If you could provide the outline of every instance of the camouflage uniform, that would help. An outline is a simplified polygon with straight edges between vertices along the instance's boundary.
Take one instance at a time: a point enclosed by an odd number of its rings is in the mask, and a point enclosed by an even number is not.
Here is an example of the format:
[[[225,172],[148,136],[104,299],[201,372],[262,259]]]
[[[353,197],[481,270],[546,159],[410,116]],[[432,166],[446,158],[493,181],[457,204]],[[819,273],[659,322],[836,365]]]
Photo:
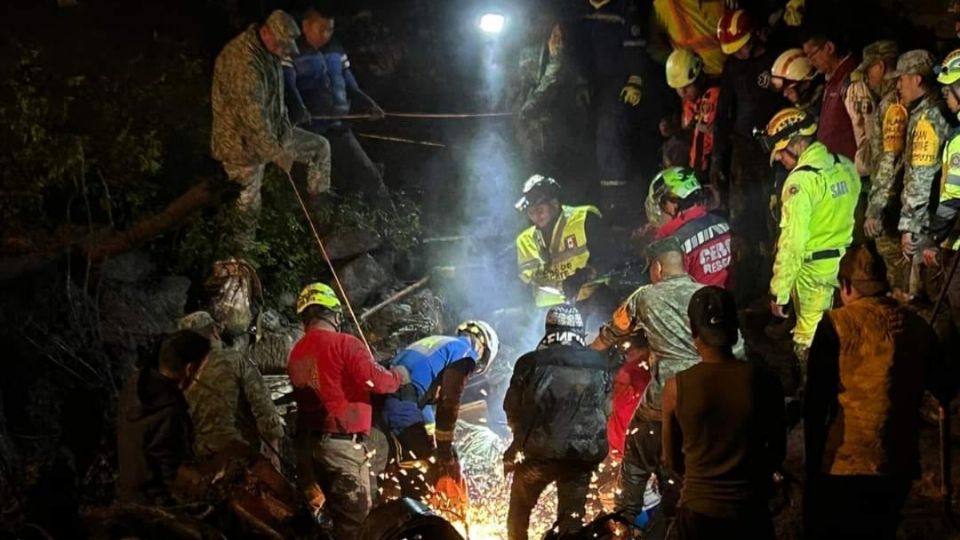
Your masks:
[[[257,213],[261,205],[260,189],[266,162],[278,164],[288,160],[304,163],[307,167],[307,190],[312,196],[328,190],[330,185],[330,144],[322,137],[290,125],[284,100],[281,60],[266,49],[260,40],[257,26],[253,25],[226,45],[216,59],[211,96],[213,119],[211,138],[212,156],[222,162],[229,179],[244,186],[236,205],[241,210]]]
[[[283,422],[272,401],[270,392],[259,371],[244,354],[238,351],[221,349],[216,344],[195,378],[195,383],[189,387],[185,394],[195,429],[194,452],[198,458],[205,459],[249,443],[242,433],[247,431],[239,416],[244,413],[241,403],[245,400],[254,416],[258,433],[268,441],[280,439],[284,434]],[[190,329],[202,334],[214,325],[212,317],[205,312],[197,312],[182,319],[178,326],[182,329]]]
[[[870,187],[866,218],[879,220],[883,223],[884,233],[874,241],[878,252],[884,260],[887,268],[887,280],[892,289],[905,290],[908,265],[902,255],[899,238],[896,234],[896,220],[895,216],[899,216],[899,200],[895,195],[897,188],[897,180],[903,166],[903,153],[906,131],[906,116],[898,102],[897,92],[895,87],[886,93],[879,103],[876,114],[873,118],[870,141],[870,151],[873,156]]]
[[[949,132],[949,125],[940,108],[940,103],[936,96],[931,94],[923,97],[913,106],[908,124],[904,156],[905,160],[904,185],[901,197],[902,206],[898,228],[899,232],[909,232],[918,237],[922,236],[924,230],[929,226],[931,214],[929,206],[931,196],[941,168],[940,158],[943,145]]]

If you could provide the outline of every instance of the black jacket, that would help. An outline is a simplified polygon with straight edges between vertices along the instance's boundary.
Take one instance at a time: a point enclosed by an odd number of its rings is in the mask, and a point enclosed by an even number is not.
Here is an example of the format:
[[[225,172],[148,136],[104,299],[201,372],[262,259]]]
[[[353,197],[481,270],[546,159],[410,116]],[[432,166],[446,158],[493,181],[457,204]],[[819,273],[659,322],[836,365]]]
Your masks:
[[[601,353],[579,345],[570,346],[553,344],[522,356],[517,362],[504,402],[504,409],[515,439],[505,459],[510,462],[517,451],[522,451],[526,460],[570,460],[598,463],[606,457],[608,450],[606,424],[609,411],[611,380],[606,359]]]
[[[117,499],[122,502],[133,502],[147,504],[164,504],[170,501],[169,484],[173,481],[180,466],[192,457],[193,427],[189,416],[187,404],[176,382],[163,376],[154,369],[144,368],[128,380],[121,391],[118,404],[117,425],[118,476],[116,489]]]

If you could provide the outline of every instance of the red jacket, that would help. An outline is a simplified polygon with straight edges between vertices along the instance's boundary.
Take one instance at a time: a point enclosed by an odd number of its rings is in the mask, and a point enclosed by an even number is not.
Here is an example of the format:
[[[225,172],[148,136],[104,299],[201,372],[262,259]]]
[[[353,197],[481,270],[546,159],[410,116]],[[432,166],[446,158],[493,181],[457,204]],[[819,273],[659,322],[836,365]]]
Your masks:
[[[686,271],[699,283],[726,288],[728,284],[729,270],[731,262],[731,237],[729,224],[720,217],[708,212],[705,206],[695,206],[682,212],[659,229],[656,234],[657,240],[675,235],[679,241],[684,253]]]
[[[314,329],[307,332],[294,346],[289,355],[288,370],[298,409],[298,427],[305,429],[330,433],[365,434],[370,432],[372,418],[371,393],[391,393],[396,391],[401,383],[400,375],[379,366],[360,340],[348,334]]]
[[[651,377],[649,370],[640,363],[648,361],[649,353],[645,352],[640,359],[632,358],[625,362],[615,376],[613,384],[612,409],[608,422],[607,429],[608,442],[611,452],[615,458],[620,459],[624,452],[627,431],[643,393]]]
[[[843,60],[829,77],[825,85],[818,123],[817,139],[825,145],[831,152],[841,154],[854,161],[857,148],[852,122],[847,111],[845,100],[847,90],[850,84],[850,74],[857,65],[851,54]]]

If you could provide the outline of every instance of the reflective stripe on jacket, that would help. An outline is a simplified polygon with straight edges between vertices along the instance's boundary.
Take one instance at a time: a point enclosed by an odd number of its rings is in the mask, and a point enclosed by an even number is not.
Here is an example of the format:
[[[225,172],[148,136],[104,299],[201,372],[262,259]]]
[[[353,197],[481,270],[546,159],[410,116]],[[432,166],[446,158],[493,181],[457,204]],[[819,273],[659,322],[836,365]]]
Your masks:
[[[589,214],[600,216],[599,210],[593,206],[585,206],[575,207],[563,206],[559,217],[554,225],[552,234],[548,244],[541,231],[532,226],[520,234],[516,240],[518,266],[520,279],[525,283],[562,290],[563,281],[588,264],[589,258],[588,242],[585,225]],[[539,306],[551,305],[545,295],[537,294],[537,302]]]

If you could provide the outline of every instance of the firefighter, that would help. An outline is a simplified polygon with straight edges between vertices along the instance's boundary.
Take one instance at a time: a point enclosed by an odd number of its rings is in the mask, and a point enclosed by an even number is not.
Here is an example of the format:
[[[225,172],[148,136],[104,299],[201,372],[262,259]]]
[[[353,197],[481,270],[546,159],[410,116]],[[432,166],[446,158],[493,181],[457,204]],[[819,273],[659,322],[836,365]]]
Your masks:
[[[686,49],[676,49],[669,56],[666,65],[667,84],[676,90],[682,101],[681,127],[692,135],[688,167],[703,172],[708,171],[713,147],[713,130],[719,93],[719,87],[715,80],[707,78],[703,69],[703,60],[693,51]]]
[[[602,222],[600,212],[595,206],[582,206],[574,207],[563,205],[559,202],[560,186],[554,179],[537,174],[530,177],[525,183],[522,197],[515,205],[518,210],[525,212],[532,225],[516,238],[517,256],[520,279],[531,286],[537,307],[547,307],[565,302],[564,290],[575,291],[606,267],[612,252],[607,231]]]
[[[852,241],[854,214],[861,187],[860,178],[853,163],[844,156],[830,152],[823,143],[816,141],[817,121],[797,108],[786,108],[775,114],[767,126],[764,142],[770,150],[770,162],[779,161],[790,173],[783,187],[781,229],[770,287],[771,311],[776,317],[787,318],[787,305],[792,302],[797,318],[793,338],[801,369],[801,375],[805,376],[806,353],[824,311],[832,307],[839,261]]]
[[[467,378],[484,374],[496,358],[499,348],[499,338],[493,328],[484,321],[470,320],[458,325],[456,336],[429,336],[410,345],[389,361],[391,369],[402,368],[410,374],[410,381],[384,401],[384,419],[396,445],[399,483],[404,496],[424,500],[429,493],[429,483],[437,483],[445,477],[452,478],[457,485],[462,483],[459,460],[453,447],[454,429],[459,413],[460,403]]]
[[[799,48],[793,48],[785,51],[775,60],[770,72],[770,87],[783,95],[793,106],[813,115],[819,114],[824,87],[822,78]]]

